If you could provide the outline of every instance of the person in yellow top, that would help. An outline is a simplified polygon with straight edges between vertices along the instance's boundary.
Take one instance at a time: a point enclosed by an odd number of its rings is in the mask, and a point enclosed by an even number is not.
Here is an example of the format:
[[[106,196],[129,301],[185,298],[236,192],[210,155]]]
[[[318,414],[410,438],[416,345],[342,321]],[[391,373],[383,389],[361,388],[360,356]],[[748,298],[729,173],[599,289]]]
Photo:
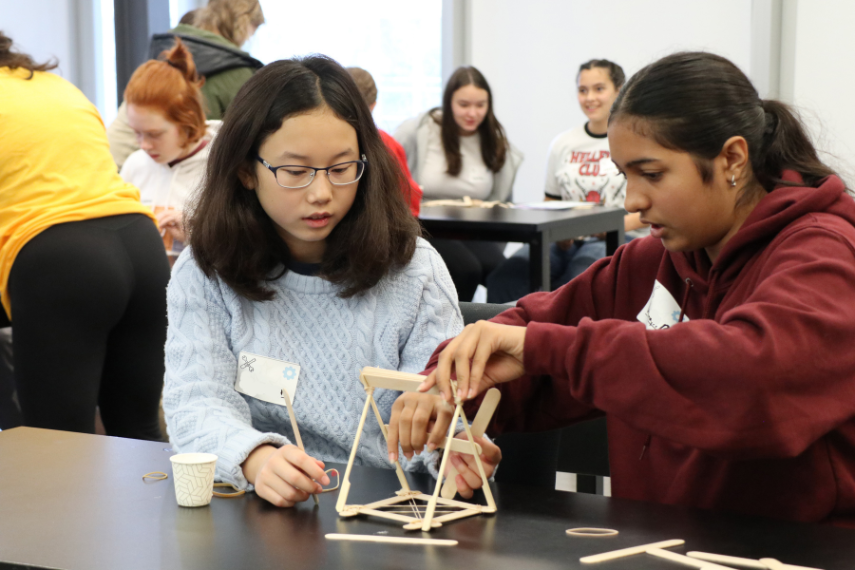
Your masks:
[[[166,319],[165,288],[169,278],[169,265],[151,211],[139,202],[139,191],[119,177],[109,151],[105,128],[95,107],[69,82],[47,71],[57,64],[36,64],[31,57],[13,50],[12,40],[0,32],[0,263],[0,313],[13,324],[14,375],[25,425],[90,433],[94,432],[95,407],[100,406],[103,423],[109,435],[146,439],[161,439],[157,416],[163,378]]]

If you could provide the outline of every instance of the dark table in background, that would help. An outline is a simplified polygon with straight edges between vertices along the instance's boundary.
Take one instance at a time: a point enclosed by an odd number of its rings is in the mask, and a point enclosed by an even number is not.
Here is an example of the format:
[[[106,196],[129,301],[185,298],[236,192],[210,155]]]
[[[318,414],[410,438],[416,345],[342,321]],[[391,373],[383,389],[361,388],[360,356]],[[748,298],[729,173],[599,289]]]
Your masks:
[[[672,538],[685,538],[687,545],[673,549],[676,553],[696,550],[756,558],[771,556],[787,563],[831,570],[849,570],[855,566],[855,531],[828,526],[788,523],[572,493],[539,491],[527,487],[493,484],[499,513],[448,523],[428,536],[459,540],[457,547],[432,547],[326,541],[324,535],[329,532],[363,534],[386,532],[390,536],[423,536],[421,532],[405,533],[398,523],[365,518],[340,519],[334,509],[337,492],[321,495],[319,508],[309,501],[291,509],[276,509],[253,494],[234,499],[214,499],[210,507],[186,508],[176,506],[167,444],[17,427],[0,433],[0,568],[59,568],[71,570],[201,569],[402,569],[531,570],[595,568],[579,563],[580,556]],[[354,504],[391,496],[399,487],[393,470],[354,468],[349,503]],[[595,565],[598,570],[676,570],[681,566],[645,555]],[[606,538],[567,537],[565,529],[582,526],[618,528],[620,535]],[[140,475],[157,469],[170,474],[170,480],[142,482]],[[415,489],[433,490],[425,476],[410,477]]]
[[[474,240],[529,243],[531,249],[530,292],[550,289],[549,245],[553,242],[606,232],[607,255],[611,255],[624,241],[624,209],[598,206],[590,209],[550,210],[534,210],[507,208],[469,208],[444,206],[422,208],[419,217],[423,227],[431,237],[445,239]]]

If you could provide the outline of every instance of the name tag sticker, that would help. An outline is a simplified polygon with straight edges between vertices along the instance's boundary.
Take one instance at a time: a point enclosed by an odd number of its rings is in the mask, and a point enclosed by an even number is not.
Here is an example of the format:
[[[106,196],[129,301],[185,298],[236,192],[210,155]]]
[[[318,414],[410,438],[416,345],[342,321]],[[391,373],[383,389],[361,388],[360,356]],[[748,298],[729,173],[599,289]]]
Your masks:
[[[681,311],[680,306],[668,290],[656,279],[650,298],[645,306],[638,315],[636,319],[645,324],[647,329],[652,330],[657,330],[666,329],[678,324]],[[683,322],[689,321],[688,317],[684,315]]]
[[[284,406],[285,402],[282,396],[282,390],[286,390],[293,404],[295,400],[300,368],[298,364],[241,351],[238,358],[238,367],[235,388],[240,393],[271,403]]]

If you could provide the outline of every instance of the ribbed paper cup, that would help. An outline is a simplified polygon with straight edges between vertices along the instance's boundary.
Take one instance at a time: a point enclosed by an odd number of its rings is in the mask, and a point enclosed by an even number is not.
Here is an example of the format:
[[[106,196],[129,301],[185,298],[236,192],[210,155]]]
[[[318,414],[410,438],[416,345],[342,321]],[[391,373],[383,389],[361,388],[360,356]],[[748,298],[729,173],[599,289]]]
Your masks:
[[[172,464],[176,498],[178,505],[188,507],[195,507],[208,505],[212,499],[215,470],[217,456],[209,453],[184,453],[169,457]]]

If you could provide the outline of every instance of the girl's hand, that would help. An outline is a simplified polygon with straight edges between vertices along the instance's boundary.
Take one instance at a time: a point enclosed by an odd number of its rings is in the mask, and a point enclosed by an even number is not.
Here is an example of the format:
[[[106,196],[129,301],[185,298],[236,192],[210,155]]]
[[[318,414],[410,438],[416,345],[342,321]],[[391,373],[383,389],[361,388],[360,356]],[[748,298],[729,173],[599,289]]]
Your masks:
[[[393,404],[387,436],[387,444],[390,462],[394,463],[398,457],[398,448],[399,442],[404,456],[411,460],[414,453],[421,453],[427,443],[429,430],[433,430],[431,440],[439,441],[445,437],[454,409],[450,406],[439,396],[410,392],[403,392]],[[436,443],[430,443],[428,446],[429,452],[436,448]]]
[[[173,238],[182,242],[186,242],[183,221],[183,216],[181,212],[176,210],[162,210],[155,215],[159,226],[162,231],[167,231]]]
[[[322,485],[330,485],[329,477],[324,473],[324,463],[311,457],[294,445],[288,445],[278,448],[268,445],[262,445],[251,452],[242,466],[245,477],[254,484],[256,493],[269,502],[278,507],[292,507],[297,503],[307,500],[311,494],[323,491]]]
[[[499,324],[487,321],[479,321],[465,327],[461,334],[452,340],[440,354],[437,367],[418,388],[422,393],[436,384],[447,402],[454,403],[450,381],[453,368],[457,378],[458,394],[459,399],[470,399],[482,392],[500,383],[511,381],[524,375],[525,371],[523,360],[526,328]]]
[[[449,458],[458,473],[455,478],[458,491],[463,498],[470,499],[473,495],[473,491],[482,487],[482,480],[473,455],[451,452]],[[501,449],[493,443],[482,437],[474,437],[474,441],[482,447],[481,461],[487,478],[491,477],[502,458]],[[456,435],[457,439],[467,439],[465,432]]]

